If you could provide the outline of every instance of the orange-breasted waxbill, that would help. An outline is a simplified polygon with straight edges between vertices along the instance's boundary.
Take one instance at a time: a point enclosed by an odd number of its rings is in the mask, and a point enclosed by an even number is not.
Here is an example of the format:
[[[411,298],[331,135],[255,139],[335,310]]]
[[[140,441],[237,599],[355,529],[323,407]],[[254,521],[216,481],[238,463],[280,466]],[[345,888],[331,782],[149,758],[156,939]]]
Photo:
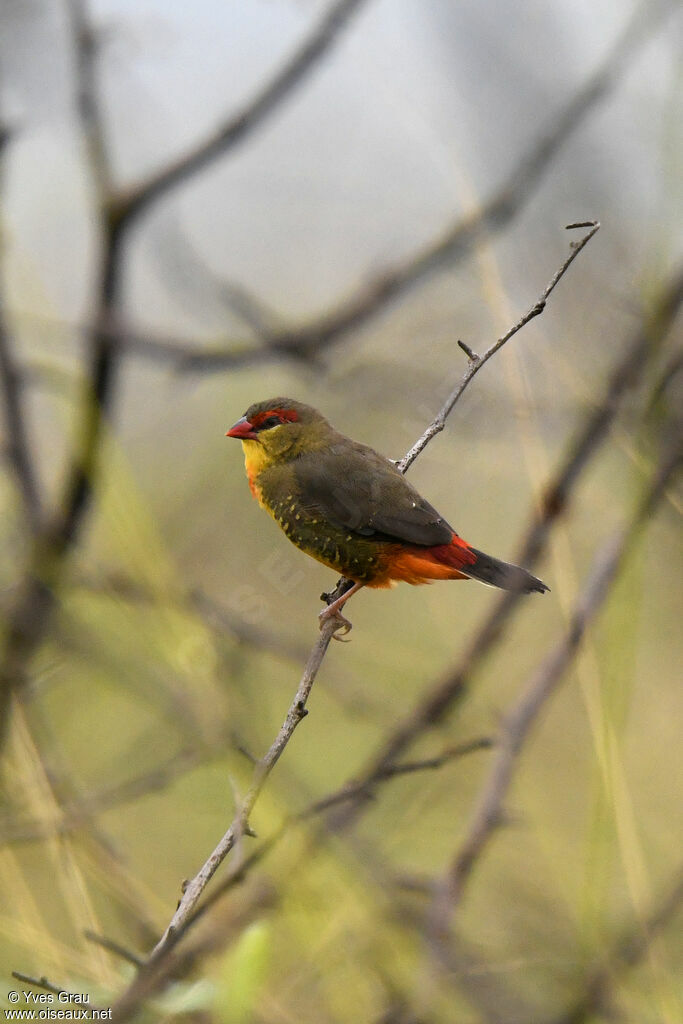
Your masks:
[[[494,558],[466,543],[437,511],[415,490],[393,463],[369,447],[341,434],[314,408],[284,396],[254,403],[225,435],[242,441],[250,490],[261,506],[276,520],[292,543],[314,558],[353,581],[357,586],[387,587],[400,580],[416,585],[436,580],[472,578],[501,589],[543,593],[549,588],[525,569]],[[351,590],[321,614],[337,614]]]

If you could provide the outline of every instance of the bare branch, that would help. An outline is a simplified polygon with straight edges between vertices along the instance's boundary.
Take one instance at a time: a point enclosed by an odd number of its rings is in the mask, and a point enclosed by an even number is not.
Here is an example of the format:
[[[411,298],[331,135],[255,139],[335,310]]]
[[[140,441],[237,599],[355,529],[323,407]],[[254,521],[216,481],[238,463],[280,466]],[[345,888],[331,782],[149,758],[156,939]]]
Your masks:
[[[472,379],[481,368],[500,348],[533,319],[544,311],[548,298],[569,268],[571,264],[600,228],[598,221],[569,225],[568,228],[590,227],[588,233],[577,243],[572,243],[571,252],[552,278],[538,299],[522,317],[501,337],[488,348],[482,356],[478,356],[461,341],[457,343],[468,355],[469,364],[459,383],[451,393],[437,416],[414,445],[397,465],[400,472],[405,473],[412,463],[434,437],[444,429],[447,418],[461,395]]]
[[[0,294],[0,392],[3,398],[7,439],[4,453],[12,467],[22,500],[27,521],[32,532],[36,532],[39,528],[41,520],[41,503],[36,470],[31,455],[21,391],[21,375],[13,355],[4,316],[4,307],[3,298]],[[4,152],[4,145],[9,136],[0,127],[0,160]]]
[[[144,961],[131,951],[119,943],[104,936],[101,936],[89,930],[85,930],[84,936],[87,940],[99,946],[128,963],[138,968],[143,966]]]
[[[314,801],[300,811],[287,817],[278,829],[242,859],[233,863],[229,872],[188,915],[175,933],[174,940],[175,945],[232,889],[243,882],[246,876],[265,859],[294,825],[305,822],[319,816],[328,809],[357,796],[362,785],[364,800],[373,796],[365,783],[357,785],[350,783],[325,797]],[[113,1019],[120,1022],[129,1019],[143,1001],[161,987],[168,978],[178,975],[178,963],[166,952],[154,962],[144,961],[141,970],[113,1008]],[[488,747],[490,743],[489,737],[482,737],[447,748],[435,757],[393,766],[388,766],[382,779],[375,780],[374,785],[408,773],[434,769]]]
[[[39,529],[41,521],[41,504],[35,468],[31,455],[27,428],[21,396],[21,375],[13,356],[0,302],[0,389],[3,399],[7,440],[5,446],[5,454],[11,465],[17,482],[28,524],[34,533]]]
[[[21,982],[39,988],[56,995],[67,994],[71,994],[68,990],[55,985],[49,981],[45,976],[39,978],[16,971],[12,971],[10,976]]]
[[[116,197],[112,205],[117,218],[131,221],[177,186],[184,183],[214,160],[245,139],[271,115],[294,91],[337,40],[346,25],[367,0],[335,0],[295,51],[241,111],[229,119],[188,154],[169,164],[159,173]]]
[[[578,90],[566,106],[553,117],[549,127],[510,173],[501,187],[480,207],[456,221],[402,263],[368,284],[336,308],[302,327],[273,332],[262,346],[242,345],[231,350],[216,348],[191,353],[179,360],[177,346],[164,353],[164,344],[138,345],[137,351],[154,359],[165,358],[175,363],[182,373],[225,370],[269,357],[310,357],[363,325],[434,272],[454,265],[467,255],[481,238],[502,230],[516,217],[562,146],[596,105],[605,98],[628,67],[634,54],[675,8],[674,4],[664,0],[660,3],[643,3],[599,67]]]

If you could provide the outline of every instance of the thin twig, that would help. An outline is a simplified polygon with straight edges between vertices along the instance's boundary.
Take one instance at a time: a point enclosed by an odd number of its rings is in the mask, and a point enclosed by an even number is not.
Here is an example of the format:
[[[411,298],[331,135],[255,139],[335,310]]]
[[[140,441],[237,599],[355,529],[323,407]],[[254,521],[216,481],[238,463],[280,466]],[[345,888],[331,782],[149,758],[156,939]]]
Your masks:
[[[18,971],[12,971],[10,975],[18,981],[46,991],[56,995],[66,994],[73,995],[68,989],[62,988],[52,983],[44,976],[38,978]]]
[[[131,964],[137,968],[141,968],[144,963],[143,959],[119,943],[109,938],[97,934],[89,930],[85,930],[84,936],[87,940],[101,947],[126,962]]]
[[[509,330],[489,347],[480,357],[460,340],[459,345],[468,355],[468,366],[460,381],[451,393],[437,416],[397,465],[399,471],[404,474],[410,466],[431,440],[444,429],[447,417],[465,389],[484,364],[491,358],[517,333],[533,319],[543,313],[549,297],[572,263],[601,227],[598,221],[581,224],[568,225],[568,229],[579,227],[590,227],[589,231],[576,243],[572,243],[571,251],[534,304],[529,309]]]

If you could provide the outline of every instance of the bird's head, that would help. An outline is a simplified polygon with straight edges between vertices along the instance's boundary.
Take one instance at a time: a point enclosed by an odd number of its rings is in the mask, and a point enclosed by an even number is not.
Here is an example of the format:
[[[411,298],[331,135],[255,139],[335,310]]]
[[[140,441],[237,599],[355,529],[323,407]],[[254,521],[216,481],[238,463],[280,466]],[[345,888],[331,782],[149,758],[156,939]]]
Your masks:
[[[248,468],[257,473],[273,462],[294,457],[303,450],[311,447],[320,441],[331,428],[327,420],[314,408],[286,397],[279,397],[252,404],[241,419],[226,432],[226,436],[236,438],[242,441]]]

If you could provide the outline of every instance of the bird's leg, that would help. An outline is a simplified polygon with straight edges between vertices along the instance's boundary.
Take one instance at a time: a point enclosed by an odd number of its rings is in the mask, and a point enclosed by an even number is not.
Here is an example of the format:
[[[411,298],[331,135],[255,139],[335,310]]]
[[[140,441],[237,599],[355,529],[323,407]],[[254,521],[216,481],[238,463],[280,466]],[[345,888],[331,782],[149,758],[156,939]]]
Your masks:
[[[319,618],[320,628],[322,629],[324,623],[330,619],[334,619],[339,622],[339,626],[344,628],[344,632],[349,632],[352,627],[350,622],[341,614],[341,610],[348,599],[356,592],[363,587],[363,583],[356,582],[339,597],[332,601],[324,610],[319,613]]]

